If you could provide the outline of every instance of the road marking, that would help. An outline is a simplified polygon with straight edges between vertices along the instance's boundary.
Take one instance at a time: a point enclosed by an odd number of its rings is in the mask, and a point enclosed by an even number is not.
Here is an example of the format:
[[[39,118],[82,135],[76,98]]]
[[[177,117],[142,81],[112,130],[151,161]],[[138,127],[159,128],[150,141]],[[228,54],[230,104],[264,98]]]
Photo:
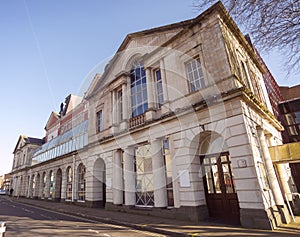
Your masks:
[[[49,212],[59,214],[59,215],[71,217],[76,219],[81,220],[87,221],[91,223],[100,224],[106,226],[108,226],[119,229],[124,229],[138,233],[143,233],[149,236],[162,237],[167,235],[165,235],[156,233],[148,231],[144,231],[131,228],[126,226],[110,224],[101,222],[100,220],[98,221],[89,219],[83,214],[80,215],[84,217],[82,217],[70,214],[68,214],[52,210],[44,208],[38,206],[34,206],[32,205],[19,202],[16,203],[21,206],[26,206],[31,207]],[[40,215],[48,219],[52,219],[51,218],[42,214]],[[90,231],[95,232],[95,230],[91,230],[90,228]],[[13,202],[11,199],[10,202]]]
[[[41,214],[39,215],[45,218],[50,219],[51,219],[51,218],[43,214]]]
[[[25,208],[22,208],[25,212],[34,213],[34,211],[29,210]]]
[[[88,230],[88,231],[98,233],[96,234],[100,234],[100,232],[95,230],[89,229]]]

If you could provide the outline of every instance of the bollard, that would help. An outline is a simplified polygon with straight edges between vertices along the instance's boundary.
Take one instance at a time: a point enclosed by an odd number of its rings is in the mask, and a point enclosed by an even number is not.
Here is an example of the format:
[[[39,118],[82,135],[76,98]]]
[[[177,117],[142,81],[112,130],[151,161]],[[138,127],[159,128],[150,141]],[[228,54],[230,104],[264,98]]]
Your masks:
[[[6,227],[6,223],[4,222],[0,222],[0,237],[4,237],[5,235]]]

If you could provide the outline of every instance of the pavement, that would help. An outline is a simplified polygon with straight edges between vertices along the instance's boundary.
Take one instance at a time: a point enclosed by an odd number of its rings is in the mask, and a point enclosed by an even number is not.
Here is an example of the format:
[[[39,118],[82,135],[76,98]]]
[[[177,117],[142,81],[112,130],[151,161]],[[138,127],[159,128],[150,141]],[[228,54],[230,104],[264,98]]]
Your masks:
[[[114,211],[109,211],[102,208],[88,208],[83,206],[79,206],[71,203],[68,204],[64,203],[49,201],[33,199],[10,197],[6,197],[11,199],[14,202],[18,202],[32,206],[35,206],[62,213],[82,217],[86,219],[112,224],[124,226],[140,230],[152,232],[174,237],[179,236],[191,236],[195,237],[202,236],[200,237],[213,236],[258,236],[267,237],[280,236],[284,237],[293,236],[300,236],[300,216],[295,216],[295,221],[289,224],[285,224],[273,231],[253,229],[249,229],[238,226],[227,225],[210,221],[211,222],[205,221],[195,224],[188,221],[183,221],[150,216]]]

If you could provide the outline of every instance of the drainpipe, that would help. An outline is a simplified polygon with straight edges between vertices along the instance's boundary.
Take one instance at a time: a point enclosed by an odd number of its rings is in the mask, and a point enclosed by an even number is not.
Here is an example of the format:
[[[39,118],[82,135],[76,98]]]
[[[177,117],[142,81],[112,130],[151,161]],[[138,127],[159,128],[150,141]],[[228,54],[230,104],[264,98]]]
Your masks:
[[[73,155],[73,160],[72,175],[72,202],[74,202],[74,200],[75,192],[74,194],[75,188],[75,155]]]

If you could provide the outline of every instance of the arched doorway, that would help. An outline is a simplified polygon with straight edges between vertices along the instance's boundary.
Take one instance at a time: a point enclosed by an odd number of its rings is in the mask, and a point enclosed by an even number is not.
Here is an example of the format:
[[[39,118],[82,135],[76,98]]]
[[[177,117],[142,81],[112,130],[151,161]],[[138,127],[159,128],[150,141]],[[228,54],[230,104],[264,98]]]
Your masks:
[[[240,215],[238,199],[235,186],[235,182],[232,167],[231,160],[227,145],[223,138],[218,134],[211,132],[207,132],[200,134],[199,156],[201,165],[203,182],[207,204],[210,216],[216,218],[221,219],[226,222],[236,224],[240,224]]]
[[[94,197],[95,202],[96,200],[96,205],[101,207],[105,207],[106,199],[106,180],[105,163],[103,159],[99,158],[100,159],[97,159],[94,165],[93,173],[93,177],[94,183],[93,181],[94,187],[93,186]]]
[[[55,201],[60,201],[61,197],[62,185],[62,170],[60,169],[58,169],[56,173],[55,186]]]

